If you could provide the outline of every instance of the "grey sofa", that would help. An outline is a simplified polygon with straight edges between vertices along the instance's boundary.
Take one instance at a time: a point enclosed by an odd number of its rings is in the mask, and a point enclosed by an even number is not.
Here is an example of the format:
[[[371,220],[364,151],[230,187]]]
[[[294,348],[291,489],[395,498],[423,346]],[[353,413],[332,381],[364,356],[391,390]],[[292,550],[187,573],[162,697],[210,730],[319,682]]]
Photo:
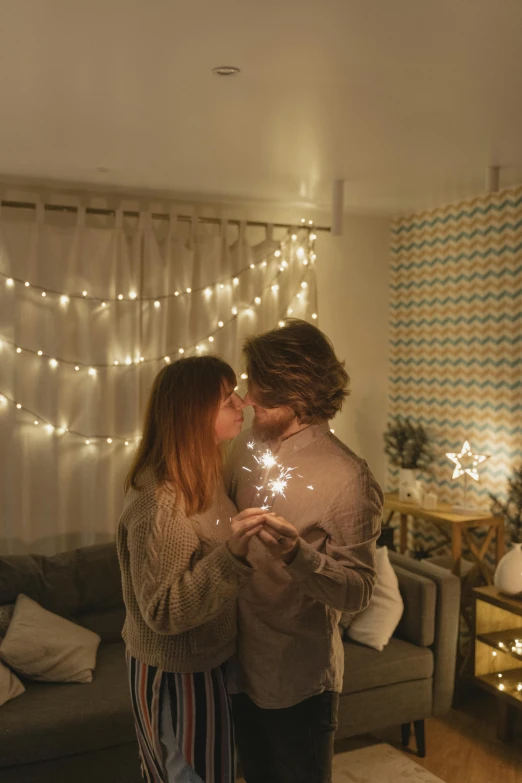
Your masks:
[[[136,742],[131,712],[121,631],[124,614],[115,545],[88,547],[48,558],[39,556],[0,557],[0,605],[12,603],[21,591],[49,609],[99,633],[102,638],[93,682],[89,684],[56,684],[25,682],[26,693],[0,707],[0,782],[9,783],[137,783],[141,780]],[[406,743],[412,721],[422,745],[423,719],[448,711],[452,699],[459,606],[459,580],[443,569],[390,553],[405,603],[405,613],[396,634],[382,654],[352,642],[345,642],[345,683],[340,702],[338,739],[403,723],[403,738]]]
[[[381,653],[353,642],[345,642],[345,668],[343,692],[340,699],[338,739],[398,725],[402,726],[402,741],[405,746],[409,744],[411,726],[414,725],[419,755],[425,755],[424,720],[429,717],[442,715],[450,709],[453,697],[460,607],[460,581],[447,570],[425,561],[418,561],[390,551],[390,560],[398,577],[399,585],[405,608],[401,621],[389,644]]]

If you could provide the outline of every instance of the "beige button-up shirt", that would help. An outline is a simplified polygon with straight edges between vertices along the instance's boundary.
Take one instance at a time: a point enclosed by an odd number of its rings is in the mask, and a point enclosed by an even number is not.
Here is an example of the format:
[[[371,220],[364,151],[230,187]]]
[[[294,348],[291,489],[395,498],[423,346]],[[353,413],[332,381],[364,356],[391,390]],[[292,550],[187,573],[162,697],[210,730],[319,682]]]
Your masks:
[[[283,441],[276,456],[279,466],[292,469],[283,494],[272,494],[270,480],[278,477],[280,470],[276,465],[269,471],[254,459],[271,448],[269,444],[255,443],[249,430],[239,436],[232,449],[227,470],[230,497],[240,510],[267,502],[273,512],[287,519],[300,533],[300,548],[290,566],[272,557],[257,538],[252,541],[249,558],[256,572],[239,595],[239,635],[237,659],[230,666],[230,689],[232,693],[245,692],[260,708],[287,708],[324,691],[341,692],[344,667],[344,654],[338,623],[342,612],[355,613],[365,608],[369,602],[375,580],[375,543],[381,529],[383,495],[366,462],[352,452],[330,432],[328,422],[312,425]]]

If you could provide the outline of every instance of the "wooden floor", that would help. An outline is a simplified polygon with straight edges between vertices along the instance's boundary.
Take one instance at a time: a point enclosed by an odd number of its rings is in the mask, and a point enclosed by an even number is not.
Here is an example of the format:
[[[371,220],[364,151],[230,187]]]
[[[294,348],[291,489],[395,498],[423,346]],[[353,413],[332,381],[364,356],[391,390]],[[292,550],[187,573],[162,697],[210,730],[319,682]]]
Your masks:
[[[416,761],[446,783],[522,783],[522,712],[517,727],[515,740],[508,745],[496,739],[496,706],[494,698],[483,692],[475,689],[462,699],[460,705],[443,718],[426,721],[426,734],[427,754],[425,759],[420,759],[411,751]],[[381,741],[385,741],[401,750],[399,728],[380,732],[376,737],[367,735],[339,742],[336,746],[336,751],[341,752]]]

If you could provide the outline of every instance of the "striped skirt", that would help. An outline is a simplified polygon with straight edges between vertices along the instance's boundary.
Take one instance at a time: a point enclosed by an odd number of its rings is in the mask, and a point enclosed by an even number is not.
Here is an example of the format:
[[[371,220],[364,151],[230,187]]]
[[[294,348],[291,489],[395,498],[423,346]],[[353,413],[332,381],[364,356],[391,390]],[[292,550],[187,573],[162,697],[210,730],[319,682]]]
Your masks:
[[[140,662],[126,653],[132,703],[143,777],[147,783],[232,783],[235,779],[235,757],[233,728],[229,700],[226,690],[223,668],[189,674],[170,673]]]

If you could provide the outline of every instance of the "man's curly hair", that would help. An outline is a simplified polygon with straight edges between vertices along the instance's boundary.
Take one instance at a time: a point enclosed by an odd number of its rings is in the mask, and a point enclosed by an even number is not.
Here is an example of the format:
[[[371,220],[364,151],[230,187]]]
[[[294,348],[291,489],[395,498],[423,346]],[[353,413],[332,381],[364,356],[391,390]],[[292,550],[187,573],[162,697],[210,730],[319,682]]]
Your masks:
[[[318,328],[303,320],[289,318],[283,326],[260,335],[247,338],[243,348],[250,389],[259,405],[268,408],[287,406],[293,410],[300,423],[314,424],[331,419],[341,410],[345,398],[349,393],[349,377],[345,369],[345,364],[337,359],[331,342]]]

